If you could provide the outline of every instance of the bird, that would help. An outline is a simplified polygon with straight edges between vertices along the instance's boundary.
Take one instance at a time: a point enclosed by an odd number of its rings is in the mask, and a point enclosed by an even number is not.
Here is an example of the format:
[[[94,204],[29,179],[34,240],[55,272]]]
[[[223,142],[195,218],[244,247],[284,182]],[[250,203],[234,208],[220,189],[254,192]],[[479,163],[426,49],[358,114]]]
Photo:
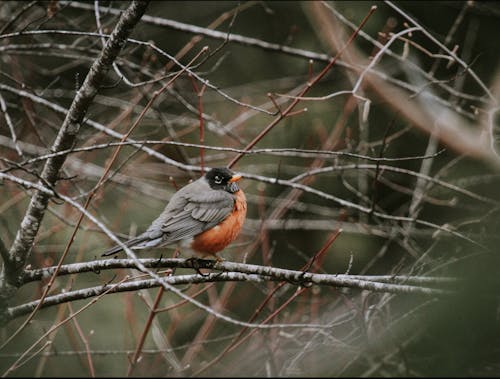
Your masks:
[[[123,242],[128,247],[132,249],[141,249],[163,247],[169,245],[177,244],[181,247],[187,247],[197,255],[203,258],[210,256],[219,261],[223,260],[217,254],[237,238],[241,231],[246,217],[247,207],[246,196],[238,184],[242,174],[237,174],[225,167],[217,167],[209,170],[205,175],[183,187],[174,194],[162,212],[142,234]],[[121,246],[117,245],[105,251],[101,256],[109,256],[124,250]]]

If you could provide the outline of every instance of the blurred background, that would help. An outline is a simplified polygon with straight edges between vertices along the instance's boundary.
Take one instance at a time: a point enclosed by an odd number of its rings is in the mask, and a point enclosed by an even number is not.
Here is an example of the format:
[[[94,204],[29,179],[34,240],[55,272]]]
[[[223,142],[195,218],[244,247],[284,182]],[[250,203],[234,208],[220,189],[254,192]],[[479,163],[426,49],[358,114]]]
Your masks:
[[[186,285],[178,288],[221,313],[246,322],[272,293],[254,323],[274,314],[271,323],[323,324],[329,328],[245,329],[216,318],[169,292],[158,295],[158,288],[104,296],[78,316],[43,339],[44,347],[36,349],[9,376],[498,376],[500,372],[498,251],[499,235],[499,58],[500,6],[495,2],[420,1],[380,2],[313,2],[153,1],[135,30],[94,100],[79,131],[76,148],[87,148],[68,155],[56,190],[82,203],[98,182],[116,147],[99,145],[120,141],[145,109],[145,116],[129,136],[140,144],[123,146],[108,178],[99,189],[88,210],[121,238],[141,233],[161,211],[173,193],[209,167],[225,166],[280,115],[315,78],[342,48],[374,4],[378,7],[336,63],[260,141],[231,167],[246,177],[241,183],[248,200],[248,216],[242,236],[220,254],[226,260],[298,270],[323,248],[328,250],[314,266],[315,271],[330,274],[428,276],[435,278],[455,278],[452,296],[430,296],[314,286],[297,293],[300,287],[292,284],[231,282]],[[0,170],[35,182],[45,160],[19,166],[21,162],[48,153],[76,92],[104,43],[97,33],[110,34],[127,2],[5,1],[0,4]],[[50,203],[30,256],[31,269],[56,265],[78,220],[79,211],[56,199]],[[0,367],[3,374],[52,325],[90,302],[88,298],[40,310],[28,327],[0,351]],[[8,249],[13,242],[32,192],[7,180],[0,182],[0,238]],[[81,225],[64,263],[91,262],[114,243],[87,219]],[[50,294],[98,286],[141,273],[122,269],[59,277]],[[39,299],[47,280],[24,284],[12,299],[11,307]],[[21,325],[26,315],[11,321],[0,330],[3,342]],[[139,257],[171,257],[174,249],[144,251]],[[171,57],[186,65],[194,58],[190,72],[173,79],[180,69]],[[145,337],[139,360],[132,365],[141,337]],[[156,298],[158,310],[150,326],[147,321]],[[306,186],[306,191],[293,188],[294,182]],[[326,242],[341,229],[331,246]],[[193,273],[179,268],[174,274]],[[208,45],[208,53],[197,56]],[[170,85],[155,97],[168,81]]]

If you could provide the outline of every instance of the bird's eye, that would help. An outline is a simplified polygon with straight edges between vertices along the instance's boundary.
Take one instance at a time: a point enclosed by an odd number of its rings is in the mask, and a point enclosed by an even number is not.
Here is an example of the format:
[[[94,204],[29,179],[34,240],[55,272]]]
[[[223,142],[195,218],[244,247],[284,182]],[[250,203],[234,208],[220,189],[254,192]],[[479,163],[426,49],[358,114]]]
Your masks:
[[[217,184],[221,184],[222,182],[222,178],[220,176],[216,175],[214,179],[214,182]]]

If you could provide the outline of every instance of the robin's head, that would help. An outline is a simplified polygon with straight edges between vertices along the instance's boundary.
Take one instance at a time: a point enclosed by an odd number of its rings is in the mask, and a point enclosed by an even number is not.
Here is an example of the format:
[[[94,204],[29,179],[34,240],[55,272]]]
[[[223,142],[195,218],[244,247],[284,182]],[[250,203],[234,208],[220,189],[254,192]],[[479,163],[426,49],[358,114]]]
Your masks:
[[[204,175],[206,179],[212,189],[220,190],[224,190],[231,193],[234,193],[238,191],[239,187],[237,183],[241,178],[242,176],[234,173],[230,170],[226,168],[213,168]]]

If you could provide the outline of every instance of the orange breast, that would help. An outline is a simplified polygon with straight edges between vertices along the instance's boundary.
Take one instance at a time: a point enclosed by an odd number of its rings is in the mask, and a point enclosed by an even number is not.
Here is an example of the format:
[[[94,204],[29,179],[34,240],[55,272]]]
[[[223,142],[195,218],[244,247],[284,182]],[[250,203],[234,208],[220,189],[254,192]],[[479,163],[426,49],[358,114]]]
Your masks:
[[[213,255],[220,251],[237,238],[242,228],[246,215],[247,207],[245,194],[241,189],[235,193],[236,199],[233,211],[224,221],[217,226],[196,236],[191,244],[192,249],[200,253]]]

